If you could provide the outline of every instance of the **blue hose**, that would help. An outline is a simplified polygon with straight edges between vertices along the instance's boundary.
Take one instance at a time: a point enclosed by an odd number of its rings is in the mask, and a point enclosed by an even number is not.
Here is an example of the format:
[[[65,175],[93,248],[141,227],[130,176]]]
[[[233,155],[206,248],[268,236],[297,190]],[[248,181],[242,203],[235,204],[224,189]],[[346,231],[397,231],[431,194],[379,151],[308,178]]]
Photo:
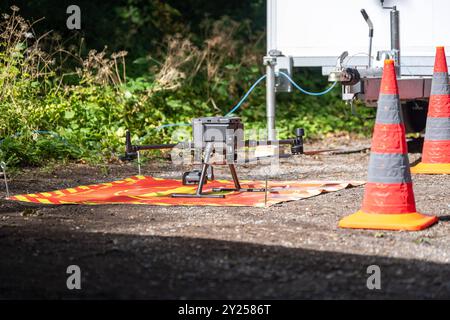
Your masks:
[[[266,75],[263,75],[253,84],[243,97],[225,116],[226,117],[230,116],[233,113],[238,109],[240,108],[242,104],[243,104],[250,94],[256,87],[260,82],[266,78]]]
[[[301,87],[287,74],[281,71],[278,73],[280,74],[286,78],[293,86],[303,93],[308,95],[315,96],[319,96],[324,95],[328,93],[336,86],[337,82],[334,82],[330,87],[323,91],[319,92],[311,92],[306,90]]]
[[[277,73],[283,76],[297,89],[301,92],[307,95],[314,96],[319,96],[324,95],[328,93],[336,86],[337,82],[334,82],[330,87],[323,91],[319,92],[311,92],[304,89],[297,84],[289,75],[281,71]],[[258,79],[251,87],[235,107],[229,112],[224,116],[228,117],[229,116],[237,110],[243,104],[250,94],[260,82],[266,78],[266,75],[264,75]]]

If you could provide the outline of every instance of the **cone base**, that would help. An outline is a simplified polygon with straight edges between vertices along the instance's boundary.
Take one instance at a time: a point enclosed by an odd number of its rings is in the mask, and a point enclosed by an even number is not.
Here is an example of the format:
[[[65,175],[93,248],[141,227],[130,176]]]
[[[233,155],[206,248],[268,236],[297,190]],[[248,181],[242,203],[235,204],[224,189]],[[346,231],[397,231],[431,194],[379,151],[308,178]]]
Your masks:
[[[422,162],[411,168],[411,173],[416,174],[450,174],[450,163],[442,163],[444,164],[436,163],[424,163]]]
[[[386,230],[403,230],[416,231],[424,229],[432,225],[438,221],[438,218],[434,216],[429,216],[418,213],[396,214],[386,214],[366,213],[362,211],[357,212],[344,218],[339,221],[339,228],[365,229]]]

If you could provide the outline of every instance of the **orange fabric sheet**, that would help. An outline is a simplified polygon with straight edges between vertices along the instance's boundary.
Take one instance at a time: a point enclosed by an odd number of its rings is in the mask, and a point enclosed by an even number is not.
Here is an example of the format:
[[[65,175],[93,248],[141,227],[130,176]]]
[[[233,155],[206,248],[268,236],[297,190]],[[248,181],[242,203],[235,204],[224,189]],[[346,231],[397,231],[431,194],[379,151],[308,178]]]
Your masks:
[[[113,204],[141,204],[161,206],[236,206],[259,207],[269,206],[279,203],[312,197],[322,193],[338,191],[349,187],[361,185],[365,183],[360,181],[345,182],[339,181],[335,182],[295,181],[268,181],[269,189],[267,203],[265,203],[265,192],[227,192],[225,198],[173,198],[169,195],[176,193],[195,193],[196,186],[183,186],[180,180],[165,179],[146,176],[134,176],[123,180],[86,186],[82,186],[55,191],[13,196],[8,199],[19,201],[44,204],[79,204],[90,205]],[[233,188],[233,182],[225,180],[208,182],[203,191],[208,192],[213,188],[224,187]],[[262,181],[241,181],[242,188],[263,188],[266,183]]]

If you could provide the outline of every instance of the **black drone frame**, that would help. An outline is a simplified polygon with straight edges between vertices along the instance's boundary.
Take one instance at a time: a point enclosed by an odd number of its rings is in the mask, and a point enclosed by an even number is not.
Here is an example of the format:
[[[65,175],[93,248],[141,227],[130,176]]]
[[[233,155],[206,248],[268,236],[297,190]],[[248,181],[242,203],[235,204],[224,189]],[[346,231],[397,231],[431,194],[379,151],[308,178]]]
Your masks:
[[[170,195],[175,198],[225,198],[224,194],[216,194],[219,192],[230,192],[234,191],[243,192],[265,192],[266,188],[242,188],[239,180],[234,162],[230,162],[226,163],[229,167],[235,188],[213,188],[211,193],[205,193],[203,189],[208,179],[213,180],[213,164],[210,159],[214,153],[215,144],[212,142],[207,142],[202,149],[203,154],[201,171],[197,170],[183,173],[183,184],[188,185],[197,184],[197,188],[195,194],[189,194],[181,193]],[[300,128],[295,130],[296,137],[291,139],[287,139],[272,141],[266,141],[248,140],[244,141],[244,146],[249,147],[261,145],[291,145],[291,155],[278,155],[284,158],[294,155],[304,154],[303,142],[304,130]],[[133,145],[131,141],[131,134],[127,130],[126,137],[126,149],[125,154],[121,159],[125,161],[130,161],[136,159],[139,151],[150,150],[173,149],[181,144],[163,144],[141,145]],[[250,159],[245,159],[244,163],[250,163],[273,158],[273,156],[266,156]],[[181,143],[182,146],[187,147],[191,149],[197,147],[191,142],[187,143]]]

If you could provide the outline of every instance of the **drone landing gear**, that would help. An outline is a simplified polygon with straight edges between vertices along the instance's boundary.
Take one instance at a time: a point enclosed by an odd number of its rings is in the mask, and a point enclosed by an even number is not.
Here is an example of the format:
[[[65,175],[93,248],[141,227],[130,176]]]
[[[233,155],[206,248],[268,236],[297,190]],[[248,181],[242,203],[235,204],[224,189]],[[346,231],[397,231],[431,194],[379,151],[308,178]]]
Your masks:
[[[202,168],[200,175],[200,177],[198,180],[198,185],[195,194],[191,194],[177,193],[171,195],[172,197],[177,198],[224,198],[225,196],[226,195],[215,194],[205,193],[203,192],[203,188],[207,181],[208,175],[208,170],[210,167],[210,165],[206,163],[203,163]],[[187,183],[183,180],[183,184],[188,185],[194,183]]]
[[[205,159],[204,159],[199,179],[194,178],[192,181],[188,181],[189,173],[184,175],[183,182],[184,185],[194,184],[195,180],[199,181],[198,182],[198,186],[195,194],[176,193],[171,195],[172,197],[177,198],[225,198],[225,195],[221,194],[204,193],[203,190],[204,185],[207,183],[208,175],[208,169],[212,169],[212,167],[209,163],[213,150],[213,143],[208,143],[205,149]],[[235,191],[242,192],[265,192],[265,189],[247,188],[242,188],[239,181],[237,174],[236,169],[234,164],[228,164],[234,184],[234,188],[215,188],[211,191],[216,192],[231,192]],[[210,170],[211,174],[212,176],[212,170]]]
[[[225,195],[221,194],[204,193],[203,188],[206,183],[207,179],[207,172],[210,165],[205,163],[204,162],[202,169],[197,189],[195,194],[181,194],[179,193],[170,195],[175,198],[225,198]],[[240,184],[234,164],[229,164],[231,175],[233,179],[234,184],[234,188],[213,188],[211,192],[234,192],[232,191],[239,192],[265,192],[265,188],[242,188]]]

